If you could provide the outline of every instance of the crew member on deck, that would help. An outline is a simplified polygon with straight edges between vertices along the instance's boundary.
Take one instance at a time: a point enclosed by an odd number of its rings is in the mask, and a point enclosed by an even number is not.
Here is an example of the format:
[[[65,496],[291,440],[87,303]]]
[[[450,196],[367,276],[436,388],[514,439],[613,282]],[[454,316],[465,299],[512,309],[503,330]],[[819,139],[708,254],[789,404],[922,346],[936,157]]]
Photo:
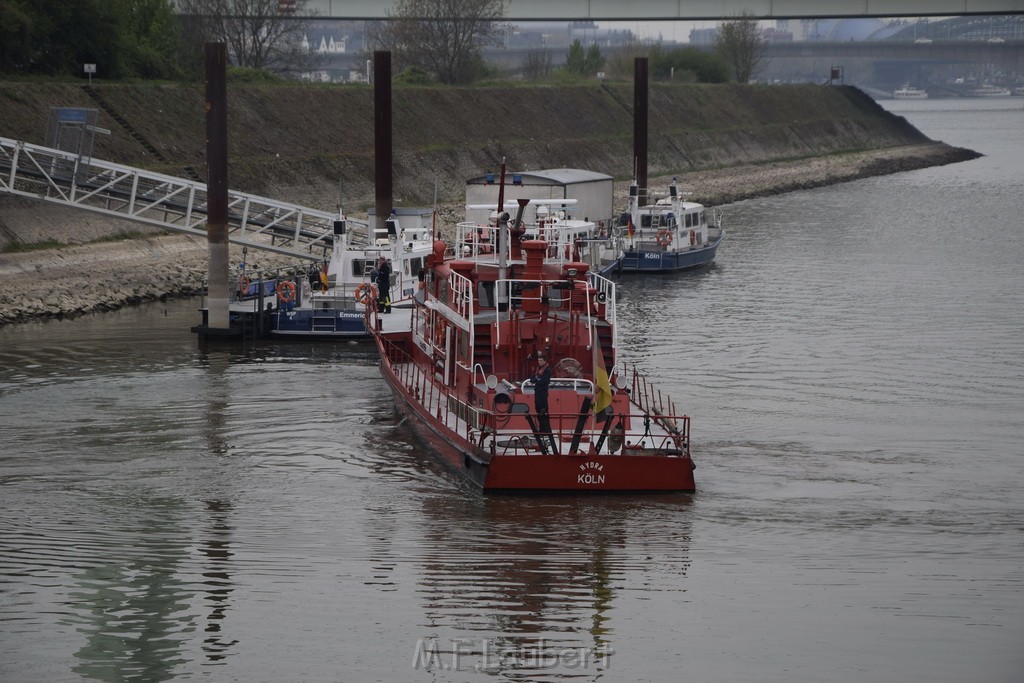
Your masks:
[[[391,267],[385,256],[381,256],[378,261],[376,269],[376,281],[378,292],[378,312],[387,313],[391,313],[390,284]]]
[[[537,358],[537,369],[530,379],[534,387],[534,402],[538,417],[538,429],[541,439],[546,435],[549,440],[553,454],[559,453],[552,432],[549,415],[548,394],[552,372],[544,353],[538,353]]]

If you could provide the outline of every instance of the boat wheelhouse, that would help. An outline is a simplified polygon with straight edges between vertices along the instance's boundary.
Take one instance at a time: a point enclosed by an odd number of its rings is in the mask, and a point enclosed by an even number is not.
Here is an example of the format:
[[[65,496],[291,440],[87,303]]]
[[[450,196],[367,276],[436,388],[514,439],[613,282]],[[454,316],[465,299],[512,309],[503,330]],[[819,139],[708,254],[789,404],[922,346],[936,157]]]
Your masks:
[[[290,287],[279,284],[277,305],[271,314],[270,334],[277,337],[367,338],[371,335],[366,326],[364,305],[368,300],[379,298],[374,279],[376,265],[381,256],[388,259],[392,271],[390,281],[390,301],[398,306],[407,305],[416,287],[420,271],[424,266],[433,246],[431,212],[412,210],[403,215],[399,213],[388,218],[382,228],[372,229],[370,240],[353,241],[343,214],[335,223],[335,244],[324,277],[313,271],[313,278],[297,278]]]

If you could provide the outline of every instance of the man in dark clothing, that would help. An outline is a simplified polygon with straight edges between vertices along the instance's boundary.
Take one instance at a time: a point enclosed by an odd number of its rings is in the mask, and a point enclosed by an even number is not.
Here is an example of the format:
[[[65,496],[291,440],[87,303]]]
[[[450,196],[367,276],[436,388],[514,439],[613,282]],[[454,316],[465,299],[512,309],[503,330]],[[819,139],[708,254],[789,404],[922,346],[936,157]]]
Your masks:
[[[549,415],[548,398],[548,393],[552,372],[546,358],[543,354],[538,354],[537,359],[538,366],[531,378],[534,389],[534,402],[538,417],[538,429],[541,439],[546,435],[550,442],[552,453],[558,452],[552,432]]]
[[[381,256],[378,261],[376,269],[376,283],[378,291],[378,312],[391,313],[390,284],[391,267],[386,258],[387,257]]]

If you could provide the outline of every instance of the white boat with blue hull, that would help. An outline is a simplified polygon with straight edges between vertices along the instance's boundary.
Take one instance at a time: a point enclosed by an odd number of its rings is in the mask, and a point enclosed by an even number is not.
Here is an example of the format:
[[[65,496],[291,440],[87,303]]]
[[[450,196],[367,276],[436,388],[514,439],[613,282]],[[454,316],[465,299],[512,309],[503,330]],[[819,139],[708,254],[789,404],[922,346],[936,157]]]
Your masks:
[[[431,212],[417,210],[406,211],[400,210],[385,221],[385,228],[376,231],[364,246],[352,244],[345,217],[341,215],[335,226],[335,244],[323,278],[318,271],[311,276],[298,276],[276,284],[274,307],[271,313],[270,334],[279,337],[314,338],[369,338],[370,334],[365,327],[364,309],[381,296],[375,284],[376,266],[381,256],[387,258],[392,270],[389,296],[390,308],[397,315],[401,309],[410,307],[418,276],[432,247]]]
[[[640,205],[638,187],[635,180],[630,188],[628,211],[620,217],[620,228],[625,239],[620,272],[668,272],[700,267],[712,262],[725,235],[720,211],[695,202],[684,201],[679,191],[677,178],[673,178],[668,197],[658,199],[652,204]]]

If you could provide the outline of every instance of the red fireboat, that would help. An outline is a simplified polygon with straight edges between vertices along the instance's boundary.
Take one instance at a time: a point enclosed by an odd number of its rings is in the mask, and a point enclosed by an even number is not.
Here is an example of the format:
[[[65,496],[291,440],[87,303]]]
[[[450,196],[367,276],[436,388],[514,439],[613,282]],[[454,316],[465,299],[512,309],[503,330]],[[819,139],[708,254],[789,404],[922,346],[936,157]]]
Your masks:
[[[381,372],[393,393],[396,406],[422,441],[447,464],[489,492],[510,491],[620,492],[625,491],[695,491],[694,466],[690,452],[690,418],[634,368],[617,357],[615,284],[578,259],[573,235],[564,235],[558,221],[527,226],[521,221],[528,200],[521,200],[517,218],[501,212],[495,225],[459,224],[453,248],[436,239],[410,307],[380,313],[375,305],[367,305],[367,322],[380,352]]]

